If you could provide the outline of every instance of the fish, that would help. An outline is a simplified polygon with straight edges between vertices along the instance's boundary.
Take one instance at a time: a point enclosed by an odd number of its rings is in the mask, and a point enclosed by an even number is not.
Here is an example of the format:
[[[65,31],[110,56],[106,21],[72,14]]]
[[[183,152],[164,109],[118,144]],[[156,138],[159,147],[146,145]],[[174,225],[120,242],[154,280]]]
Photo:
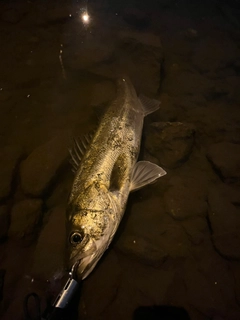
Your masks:
[[[104,253],[108,248],[117,230],[126,208],[129,193],[156,181],[160,177],[165,175],[166,171],[157,165],[148,161],[137,161],[140,149],[144,117],[158,109],[160,102],[141,95],[138,97],[129,77],[122,77],[117,80],[117,92],[115,100],[110,104],[103,116],[98,128],[93,136],[87,135],[81,141],[76,139],[73,147],[70,151],[75,176],[67,205],[67,247],[69,267],[77,264],[77,278],[83,280],[91,273]]]

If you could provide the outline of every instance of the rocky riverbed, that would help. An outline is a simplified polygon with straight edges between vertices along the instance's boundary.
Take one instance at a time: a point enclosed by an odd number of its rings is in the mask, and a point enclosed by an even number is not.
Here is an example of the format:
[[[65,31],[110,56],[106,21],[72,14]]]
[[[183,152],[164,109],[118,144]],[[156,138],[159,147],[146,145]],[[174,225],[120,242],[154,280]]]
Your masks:
[[[74,1],[0,1],[0,240],[0,319],[23,319],[23,299],[30,292],[37,292],[41,298],[42,310],[58,293],[66,276],[65,257],[65,210],[73,179],[68,152],[72,139],[88,133],[96,127],[98,115],[116,95],[115,77],[128,73],[138,92],[161,101],[161,109],[146,118],[140,158],[160,164],[168,173],[156,183],[131,194],[125,215],[111,246],[91,275],[83,282],[80,295],[72,307],[79,312],[69,312],[69,319],[104,320],[150,319],[152,313],[159,312],[159,320],[166,313],[172,314],[172,319],[187,319],[186,312],[192,320],[240,320],[240,91],[240,25],[237,18],[240,8],[239,1],[194,1],[178,0],[138,2],[132,0],[120,2],[103,0],[86,2]],[[81,16],[87,5],[90,18],[89,24],[83,23]],[[151,307],[144,319],[145,309]]]

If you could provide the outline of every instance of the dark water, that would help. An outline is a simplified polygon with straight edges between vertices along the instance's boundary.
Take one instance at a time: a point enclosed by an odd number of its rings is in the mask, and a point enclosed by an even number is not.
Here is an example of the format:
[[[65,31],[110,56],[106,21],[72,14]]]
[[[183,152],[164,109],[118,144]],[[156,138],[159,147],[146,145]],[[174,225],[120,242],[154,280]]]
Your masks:
[[[72,137],[85,135],[96,127],[98,115],[116,95],[115,79],[119,74],[126,73],[130,76],[138,92],[161,100],[161,109],[145,119],[140,158],[154,162],[164,167],[168,174],[156,183],[136,192],[130,196],[125,215],[111,246],[93,272],[82,284],[80,296],[75,299],[67,318],[75,320],[78,309],[78,319],[183,319],[202,320],[240,319],[240,239],[239,235],[240,219],[239,205],[240,201],[240,110],[239,78],[240,66],[239,20],[240,6],[238,1],[145,1],[83,1],[0,1],[0,214],[0,313],[2,319],[23,319],[23,299],[31,291],[37,292],[41,298],[42,310],[52,301],[66,279],[65,257],[65,211],[73,177],[68,160],[68,149]],[[90,19],[89,24],[83,23],[82,15],[87,7]]]

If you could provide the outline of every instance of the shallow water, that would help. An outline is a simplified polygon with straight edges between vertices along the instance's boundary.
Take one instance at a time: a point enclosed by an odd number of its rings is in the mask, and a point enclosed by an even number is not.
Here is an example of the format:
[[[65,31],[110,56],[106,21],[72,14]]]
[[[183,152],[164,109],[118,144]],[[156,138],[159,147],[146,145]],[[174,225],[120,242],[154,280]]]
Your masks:
[[[68,148],[73,137],[85,135],[96,127],[99,115],[116,95],[115,76],[128,72],[138,92],[161,100],[161,109],[145,119],[140,158],[154,162],[164,167],[168,174],[155,183],[130,195],[126,212],[111,246],[90,276],[83,282],[80,295],[73,304],[67,319],[132,319],[135,310],[141,306],[156,306],[159,318],[176,310],[160,308],[164,306],[185,308],[192,320],[223,319],[240,319],[240,313],[239,214],[240,192],[240,145],[239,76],[240,64],[239,25],[236,17],[240,9],[238,1],[192,2],[185,1],[111,2],[103,0],[87,2],[91,22],[85,26],[80,17],[87,4],[76,1],[27,2],[21,1],[1,1],[0,6],[0,160],[1,164],[0,201],[0,270],[1,319],[23,319],[23,299],[29,292],[36,291],[42,299],[42,310],[46,305],[46,301],[52,301],[66,279],[65,258],[65,211],[73,177],[68,160]],[[176,318],[185,319],[178,309]],[[150,319],[152,308],[145,318]],[[137,312],[134,319],[141,319]]]

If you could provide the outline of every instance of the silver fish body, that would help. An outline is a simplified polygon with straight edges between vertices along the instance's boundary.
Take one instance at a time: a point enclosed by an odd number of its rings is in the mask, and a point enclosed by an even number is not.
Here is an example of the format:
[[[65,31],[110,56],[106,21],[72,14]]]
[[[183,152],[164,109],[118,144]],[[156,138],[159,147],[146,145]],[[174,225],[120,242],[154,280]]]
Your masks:
[[[144,97],[142,102],[137,96],[134,88],[128,78],[118,79],[118,86],[117,97],[107,110],[89,146],[84,154],[77,170],[69,200],[67,211],[67,223],[69,258],[69,262],[71,266],[79,260],[78,275],[80,279],[86,278],[93,269],[111,242],[124,213],[128,197],[130,192],[154,181],[166,173],[163,169],[154,164],[144,161],[137,162],[140,147],[144,116],[158,109],[159,102]],[[77,154],[84,152],[77,142]],[[76,164],[77,155],[74,160]]]

